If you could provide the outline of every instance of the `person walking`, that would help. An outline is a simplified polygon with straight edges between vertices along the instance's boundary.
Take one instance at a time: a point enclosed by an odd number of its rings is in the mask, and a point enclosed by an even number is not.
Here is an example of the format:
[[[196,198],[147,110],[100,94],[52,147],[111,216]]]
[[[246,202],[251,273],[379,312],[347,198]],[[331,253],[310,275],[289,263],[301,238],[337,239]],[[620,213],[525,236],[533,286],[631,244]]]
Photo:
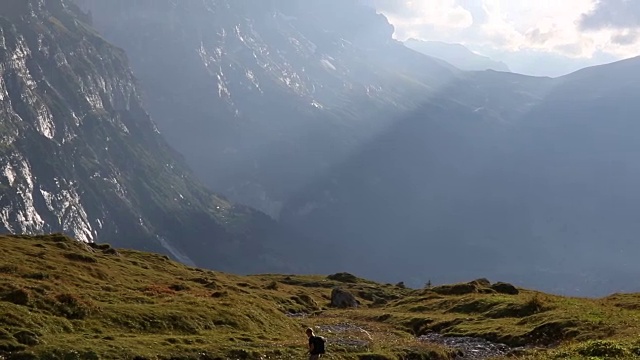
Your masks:
[[[325,344],[326,340],[323,337],[315,335],[313,329],[307,327],[306,333],[308,340],[308,344],[309,360],[316,360],[320,359],[325,352]]]

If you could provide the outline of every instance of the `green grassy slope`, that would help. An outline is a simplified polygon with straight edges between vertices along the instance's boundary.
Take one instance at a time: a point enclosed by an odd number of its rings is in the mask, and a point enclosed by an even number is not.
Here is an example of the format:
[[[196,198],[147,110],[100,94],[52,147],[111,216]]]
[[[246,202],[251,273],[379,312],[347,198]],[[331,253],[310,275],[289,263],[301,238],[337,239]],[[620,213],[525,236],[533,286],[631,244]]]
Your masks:
[[[451,359],[455,351],[416,340],[417,336],[433,331],[448,335],[474,336],[514,346],[533,345],[543,350],[520,351],[527,358],[578,358],[613,355],[630,358],[638,351],[640,295],[618,295],[596,300],[560,297],[520,289],[517,295],[505,294],[502,288],[481,281],[419,290],[406,289],[401,286],[379,284],[344,274],[332,277],[280,275],[237,276],[183,266],[159,255],[116,249],[103,245],[90,247],[60,235],[39,237],[0,237],[3,254],[0,258],[0,359],[268,359],[298,359],[304,356],[306,341],[303,329],[313,325],[329,342],[329,359]],[[338,285],[355,294],[362,305],[357,309],[343,310],[328,307],[331,290]]]

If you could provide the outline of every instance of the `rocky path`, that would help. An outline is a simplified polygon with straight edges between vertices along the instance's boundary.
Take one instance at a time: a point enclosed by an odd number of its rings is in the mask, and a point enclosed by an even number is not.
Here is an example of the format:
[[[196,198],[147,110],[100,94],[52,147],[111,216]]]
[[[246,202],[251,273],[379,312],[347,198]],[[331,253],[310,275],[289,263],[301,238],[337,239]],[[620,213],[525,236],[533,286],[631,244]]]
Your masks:
[[[362,327],[349,323],[339,323],[341,324],[329,325],[323,325],[318,327],[319,331],[326,334],[331,334],[332,336],[331,343],[350,347],[365,348],[369,347],[373,339],[370,333]]]
[[[505,356],[514,353],[520,349],[515,349],[503,344],[495,343],[480,338],[464,337],[446,337],[436,333],[429,333],[418,338],[419,341],[429,342],[445,346],[460,351],[460,359],[482,360],[500,356]]]
[[[448,337],[435,333],[431,333],[418,337],[416,341],[431,343],[441,345],[459,351],[459,359],[480,360],[490,359],[495,357],[512,355],[519,352],[522,348],[512,348],[504,344],[491,342],[480,338],[464,337]],[[369,348],[373,341],[372,334],[367,330],[357,325],[347,322],[329,325],[320,325],[316,327],[320,334],[326,334],[331,340],[331,344],[363,349]]]

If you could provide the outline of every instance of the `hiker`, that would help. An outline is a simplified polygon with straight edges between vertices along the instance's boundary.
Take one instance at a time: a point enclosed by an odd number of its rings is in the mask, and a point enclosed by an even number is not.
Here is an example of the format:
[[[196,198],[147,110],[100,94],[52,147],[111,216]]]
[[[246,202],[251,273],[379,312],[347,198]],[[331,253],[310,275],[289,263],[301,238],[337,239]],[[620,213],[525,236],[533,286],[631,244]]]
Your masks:
[[[309,340],[308,347],[309,356],[309,360],[316,360],[320,359],[325,352],[325,338],[318,336],[316,336],[311,328],[307,328],[306,333]]]

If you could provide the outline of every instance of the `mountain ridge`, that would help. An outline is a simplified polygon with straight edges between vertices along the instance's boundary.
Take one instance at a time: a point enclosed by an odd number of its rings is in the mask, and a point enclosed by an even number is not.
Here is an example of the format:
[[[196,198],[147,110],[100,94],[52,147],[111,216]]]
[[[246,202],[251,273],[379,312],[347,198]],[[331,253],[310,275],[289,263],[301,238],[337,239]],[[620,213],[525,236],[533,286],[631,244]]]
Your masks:
[[[166,144],[144,108],[125,54],[108,43],[85,23],[85,15],[71,2],[64,0],[31,0],[3,3],[6,8],[0,17],[0,115],[4,119],[0,128],[2,167],[0,173],[0,229],[7,232],[26,233],[66,232],[86,242],[107,240],[118,245],[164,252],[184,262],[246,271],[253,266],[262,269],[281,268],[282,263],[268,265],[270,237],[280,238],[280,245],[287,244],[286,232],[264,215],[242,206],[237,206],[205,189],[194,177],[176,152]],[[254,259],[241,267],[234,261],[241,258]]]
[[[581,72],[562,78],[535,78],[502,73],[480,72],[467,75],[454,90],[466,110],[454,112],[454,107],[443,106],[447,111],[428,106],[406,116],[396,128],[374,141],[321,180],[305,189],[285,207],[284,221],[315,234],[322,234],[318,229],[331,229],[325,239],[348,249],[345,254],[358,254],[364,244],[370,249],[367,275],[391,281],[405,274],[426,273],[413,281],[418,284],[437,273],[451,283],[481,270],[487,277],[499,277],[515,283],[567,294],[600,294],[637,288],[628,281],[638,269],[627,255],[636,245],[632,238],[637,226],[630,216],[637,209],[636,194],[631,183],[639,173],[632,158],[637,142],[633,115],[638,107],[631,99],[640,83],[633,69],[638,62],[633,60]],[[344,262],[358,269],[356,255]],[[476,93],[473,88],[484,89],[484,93]]]
[[[501,61],[497,61],[489,57],[474,53],[462,44],[454,44],[437,41],[427,41],[415,39],[408,39],[402,43],[412,49],[426,55],[441,59],[462,70],[469,71],[480,71],[491,70],[503,72],[511,72],[507,64]]]

